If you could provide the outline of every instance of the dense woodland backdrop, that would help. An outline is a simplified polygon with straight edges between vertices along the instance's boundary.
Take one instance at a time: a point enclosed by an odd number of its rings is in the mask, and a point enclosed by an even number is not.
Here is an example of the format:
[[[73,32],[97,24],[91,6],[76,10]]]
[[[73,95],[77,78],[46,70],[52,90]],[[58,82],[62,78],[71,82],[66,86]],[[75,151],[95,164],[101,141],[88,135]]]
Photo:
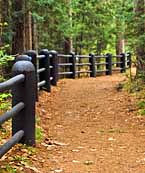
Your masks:
[[[42,48],[54,49],[58,51],[66,54],[72,51],[76,52],[78,54],[87,54],[93,52],[99,54],[110,52],[117,54],[128,51],[133,53],[137,59],[138,72],[144,73],[145,69],[144,61],[145,57],[145,45],[144,47],[145,39],[145,0],[73,0],[0,0],[0,47],[9,54],[19,54],[29,49],[33,49],[38,50]]]

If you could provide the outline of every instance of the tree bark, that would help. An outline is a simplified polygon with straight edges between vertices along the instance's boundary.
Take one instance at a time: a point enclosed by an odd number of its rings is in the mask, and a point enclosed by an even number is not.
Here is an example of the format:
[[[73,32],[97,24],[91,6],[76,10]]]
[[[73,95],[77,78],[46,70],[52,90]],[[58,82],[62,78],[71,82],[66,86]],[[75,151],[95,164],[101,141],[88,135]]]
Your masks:
[[[25,1],[23,0],[19,1],[21,0],[14,0],[12,4],[13,12],[13,31],[14,35],[13,33],[12,44],[12,54],[18,54],[16,53],[22,54],[25,49],[25,44],[24,39],[25,35],[24,28],[24,7]]]
[[[120,37],[119,34],[116,39],[116,55],[120,55],[120,54],[125,52],[125,42],[123,36],[122,38],[122,33]]]
[[[5,43],[5,38],[3,37],[3,33],[5,32],[9,32],[9,30],[7,26],[9,22],[10,12],[10,7],[9,9],[10,5],[10,4],[9,0],[1,0],[0,3],[0,24],[1,22],[0,29],[0,46],[3,46]]]
[[[145,1],[143,0],[137,0],[133,1],[135,2],[135,15],[136,31],[135,29],[136,33],[136,36],[137,40],[136,49],[137,65],[137,75],[143,74],[144,76],[145,74],[145,48],[144,43],[145,41],[143,36],[145,32],[145,24],[143,15],[145,15]]]
[[[31,50],[32,48],[32,15],[30,11],[26,11],[25,16],[24,30],[25,32],[24,40],[25,44],[25,50]]]
[[[14,0],[12,4],[14,14],[13,17],[13,21],[14,23],[13,28],[13,32],[12,47],[12,53],[14,54],[18,54],[16,53],[22,54],[24,51],[32,49],[32,37],[33,31],[32,25],[33,27],[32,20],[32,15],[30,11],[27,6],[27,1],[25,0]]]

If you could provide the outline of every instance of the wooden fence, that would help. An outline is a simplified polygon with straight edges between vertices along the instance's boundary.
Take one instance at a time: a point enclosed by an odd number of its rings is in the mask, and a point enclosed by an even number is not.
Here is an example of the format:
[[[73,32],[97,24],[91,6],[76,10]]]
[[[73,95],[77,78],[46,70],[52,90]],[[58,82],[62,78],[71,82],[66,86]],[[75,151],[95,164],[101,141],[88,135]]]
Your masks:
[[[22,55],[16,58],[12,69],[12,73],[13,77],[7,81],[0,83],[0,92],[6,91],[12,89],[12,109],[0,116],[0,126],[6,121],[12,118],[12,138],[6,143],[0,147],[0,158],[16,144],[19,142],[27,145],[34,146],[35,144],[35,102],[38,101],[38,88],[45,90],[50,93],[52,85],[56,86],[59,79],[62,75],[66,75],[70,78],[76,79],[77,75],[82,73],[86,73],[90,75],[90,77],[96,77],[98,73],[104,73],[107,75],[111,75],[113,71],[119,71],[122,73],[126,71],[126,69],[131,67],[131,54],[122,54],[115,56],[109,54],[98,56],[93,54],[85,55],[75,55],[73,52],[68,55],[59,54],[55,51],[48,51],[46,48],[40,51],[39,55],[34,51],[30,50],[25,53],[25,55]],[[61,63],[60,58],[65,58],[67,62]],[[82,69],[78,67],[88,67],[84,70],[80,70]],[[79,59],[85,60],[80,63]],[[61,68],[65,69],[62,72]],[[67,69],[63,67],[67,67]]]
[[[52,85],[56,86],[59,79],[65,76],[65,77],[74,79],[81,74],[88,74],[90,78],[91,77],[95,77],[99,74],[103,74],[110,75],[115,71],[117,71],[121,73],[125,72],[126,70],[127,69],[131,67],[131,54],[129,53],[121,53],[123,54],[113,56],[112,54],[109,54],[98,56],[94,54],[84,55],[75,55],[75,53],[70,53],[69,55],[59,54],[55,51],[49,51],[46,49],[44,49],[40,51],[39,55],[34,51],[29,50],[29,51],[25,53],[32,58],[32,62],[36,68],[37,79],[40,89],[43,89],[49,92],[51,91],[51,85]],[[62,60],[62,57],[64,62],[62,63],[61,64]],[[81,58],[81,62],[80,64],[80,60]]]

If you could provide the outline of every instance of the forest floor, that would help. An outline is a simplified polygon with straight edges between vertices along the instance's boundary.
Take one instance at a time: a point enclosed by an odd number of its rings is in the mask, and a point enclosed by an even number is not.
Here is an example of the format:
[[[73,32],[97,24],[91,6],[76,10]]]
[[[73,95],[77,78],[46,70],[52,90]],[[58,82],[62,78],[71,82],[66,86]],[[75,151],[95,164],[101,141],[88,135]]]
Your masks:
[[[37,151],[30,159],[34,169],[28,167],[23,169],[22,173],[145,173],[145,118],[137,115],[136,102],[135,98],[130,95],[125,91],[118,89],[118,83],[124,81],[125,77],[120,74],[116,74],[111,76],[105,76],[94,78],[86,78],[73,80],[71,79],[62,80],[58,83],[58,87],[52,87],[52,93],[40,92],[39,102],[37,104],[37,120],[42,128],[43,130],[43,139],[37,145]]]

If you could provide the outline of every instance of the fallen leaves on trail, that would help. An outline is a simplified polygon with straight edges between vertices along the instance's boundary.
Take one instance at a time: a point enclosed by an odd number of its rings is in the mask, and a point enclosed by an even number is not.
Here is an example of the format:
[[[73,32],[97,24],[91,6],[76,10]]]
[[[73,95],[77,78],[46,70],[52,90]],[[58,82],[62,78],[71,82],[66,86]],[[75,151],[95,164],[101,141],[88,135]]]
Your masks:
[[[90,160],[88,160],[83,163],[86,165],[90,165],[94,164],[94,162]]]
[[[66,146],[70,144],[61,143],[63,142],[54,141],[50,141],[49,144],[51,145],[64,146]]]
[[[73,163],[80,163],[80,161],[76,160],[72,160]]]
[[[28,169],[29,169],[35,172],[36,173],[41,173],[36,167],[26,166],[24,167]]]
[[[59,173],[63,171],[62,169],[57,169],[59,170],[54,170],[55,173]]]
[[[108,137],[108,141],[115,141],[117,139],[112,138],[111,136],[109,139]]]

